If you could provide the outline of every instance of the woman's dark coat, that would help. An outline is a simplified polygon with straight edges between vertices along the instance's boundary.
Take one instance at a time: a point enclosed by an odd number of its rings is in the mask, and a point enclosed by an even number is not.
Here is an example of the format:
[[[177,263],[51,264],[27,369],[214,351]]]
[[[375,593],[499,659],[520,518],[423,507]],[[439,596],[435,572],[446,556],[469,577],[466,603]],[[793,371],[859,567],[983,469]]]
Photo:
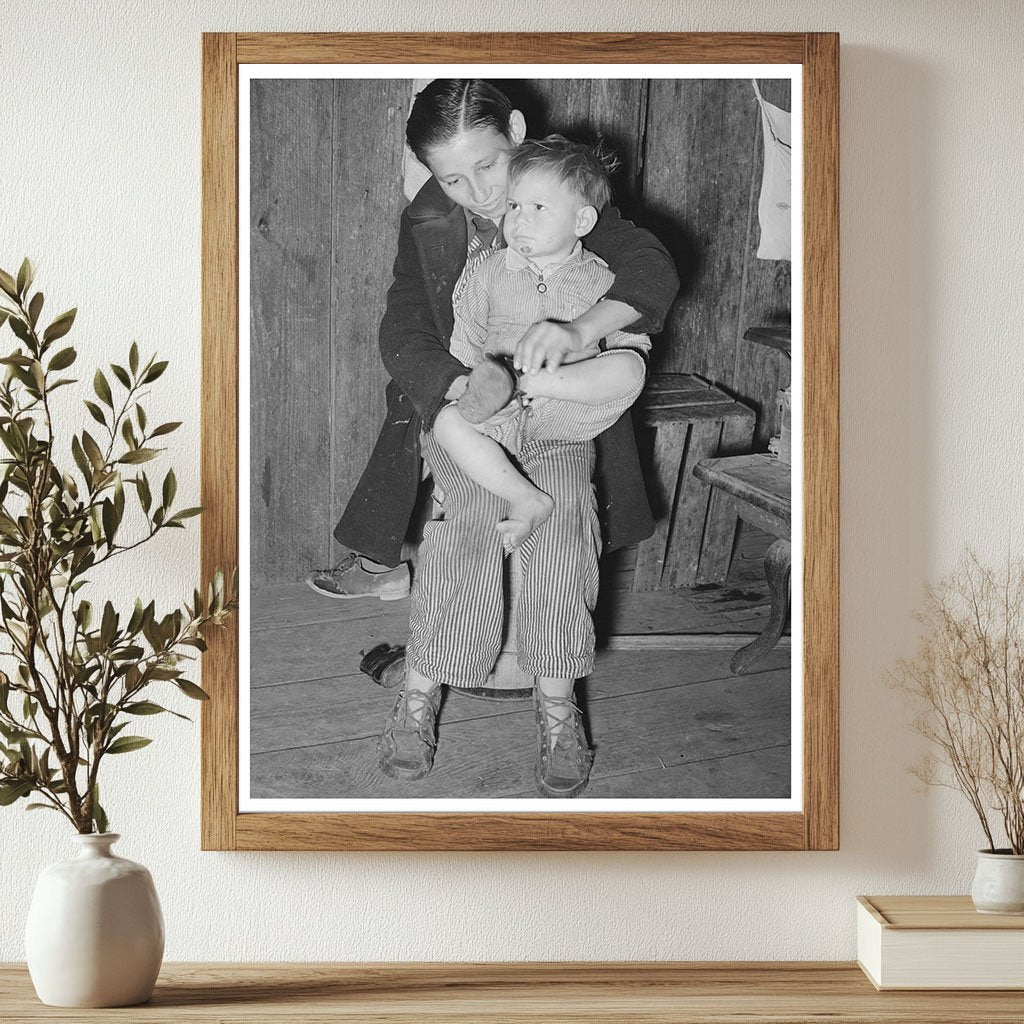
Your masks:
[[[394,276],[380,328],[379,343],[383,362],[391,378],[386,388],[387,414],[373,453],[333,534],[342,545],[387,565],[398,565],[421,479],[420,432],[432,423],[452,382],[467,369],[447,351],[454,321],[451,297],[466,260],[468,232],[465,211],[446,196],[434,178],[430,178],[402,214]],[[583,244],[607,262],[617,277],[606,298],[624,301],[642,314],[639,320],[625,328],[634,333],[656,334],[661,328],[679,284],[671,258],[654,236],[622,219],[616,209],[606,209]],[[639,466],[631,418],[628,413],[597,438],[595,482],[606,548],[612,549],[636,543],[652,533],[653,523]]]

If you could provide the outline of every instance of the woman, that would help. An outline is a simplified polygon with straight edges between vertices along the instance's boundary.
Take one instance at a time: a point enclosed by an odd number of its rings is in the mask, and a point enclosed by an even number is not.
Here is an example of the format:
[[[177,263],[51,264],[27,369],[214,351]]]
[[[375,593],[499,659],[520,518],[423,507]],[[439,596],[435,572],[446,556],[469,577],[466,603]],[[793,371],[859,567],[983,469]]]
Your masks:
[[[336,540],[385,566],[397,566],[420,480],[420,438],[444,404],[458,397],[466,385],[466,368],[447,351],[453,324],[452,295],[468,264],[487,255],[505,209],[506,169],[511,150],[526,137],[526,121],[499,89],[481,80],[437,80],[418,95],[406,126],[408,145],[433,175],[402,214],[397,257],[379,337],[383,362],[390,375],[387,418],[370,461],[335,532]],[[428,526],[412,608],[406,684],[381,738],[381,766],[390,776],[420,778],[432,767],[441,684],[480,685],[498,653],[500,625],[495,626],[495,602],[501,602],[501,541],[490,522],[486,539],[480,531],[477,496],[441,466],[449,483],[443,519]],[[587,442],[573,464],[552,465],[542,450],[526,471],[563,513],[523,545],[520,620],[531,636],[543,635],[546,620],[569,618],[574,650],[562,651],[555,636],[543,637],[523,668],[538,678],[538,785],[547,796],[573,796],[586,784],[591,756],[571,691],[576,677],[589,673],[593,655],[593,629],[589,617],[596,599],[599,538],[591,481],[594,453]],[[520,361],[529,369],[587,348],[615,330],[657,334],[679,285],[671,259],[657,240],[608,209],[588,237],[587,247],[606,260],[617,279],[605,298],[570,324],[539,323],[523,337]],[[652,529],[628,415],[599,438],[599,478],[608,547],[625,546],[648,536]]]

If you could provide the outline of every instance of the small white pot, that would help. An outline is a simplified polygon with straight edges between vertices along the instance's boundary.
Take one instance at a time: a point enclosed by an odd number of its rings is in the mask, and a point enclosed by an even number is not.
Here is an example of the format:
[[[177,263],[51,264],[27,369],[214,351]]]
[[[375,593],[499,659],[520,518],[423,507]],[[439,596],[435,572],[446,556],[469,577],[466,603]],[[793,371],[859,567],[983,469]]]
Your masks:
[[[143,1002],[151,996],[162,962],[164,939],[162,914],[150,873],[145,867],[112,854],[111,847],[120,837],[112,833],[73,836],[82,848],[79,856],[48,867],[40,874],[29,910],[26,928],[26,959],[39,1000],[48,1005],[80,1008],[128,1006]]]
[[[1014,854],[1008,851],[978,851],[978,864],[971,891],[972,898],[976,909],[982,913],[1024,915],[1024,854]]]

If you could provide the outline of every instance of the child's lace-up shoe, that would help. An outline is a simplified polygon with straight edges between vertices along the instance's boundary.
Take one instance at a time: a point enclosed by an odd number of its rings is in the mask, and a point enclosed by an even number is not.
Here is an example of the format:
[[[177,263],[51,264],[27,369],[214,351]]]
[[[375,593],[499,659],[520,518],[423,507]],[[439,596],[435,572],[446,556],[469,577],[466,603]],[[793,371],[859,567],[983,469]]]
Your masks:
[[[441,686],[430,692],[409,688],[400,693],[386,723],[379,742],[379,763],[382,771],[391,778],[403,780],[417,780],[427,775],[432,767],[436,746],[436,722],[441,700]]]
[[[593,755],[586,738],[580,709],[572,698],[553,697],[545,696],[537,690],[534,695],[538,740],[538,757],[535,770],[537,784],[542,795],[563,798],[577,796],[585,787],[589,779]]]

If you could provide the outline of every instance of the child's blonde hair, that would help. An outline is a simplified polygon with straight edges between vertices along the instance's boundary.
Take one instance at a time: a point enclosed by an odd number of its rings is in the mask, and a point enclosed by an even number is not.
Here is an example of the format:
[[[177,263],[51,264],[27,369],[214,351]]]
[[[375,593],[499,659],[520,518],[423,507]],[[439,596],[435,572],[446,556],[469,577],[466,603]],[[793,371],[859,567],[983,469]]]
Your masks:
[[[526,140],[514,150],[508,165],[508,178],[510,182],[530,170],[546,170],[575,191],[585,203],[600,211],[611,201],[612,191],[609,179],[618,166],[618,159],[599,141],[594,146],[573,141],[561,135],[553,134],[541,140]]]

